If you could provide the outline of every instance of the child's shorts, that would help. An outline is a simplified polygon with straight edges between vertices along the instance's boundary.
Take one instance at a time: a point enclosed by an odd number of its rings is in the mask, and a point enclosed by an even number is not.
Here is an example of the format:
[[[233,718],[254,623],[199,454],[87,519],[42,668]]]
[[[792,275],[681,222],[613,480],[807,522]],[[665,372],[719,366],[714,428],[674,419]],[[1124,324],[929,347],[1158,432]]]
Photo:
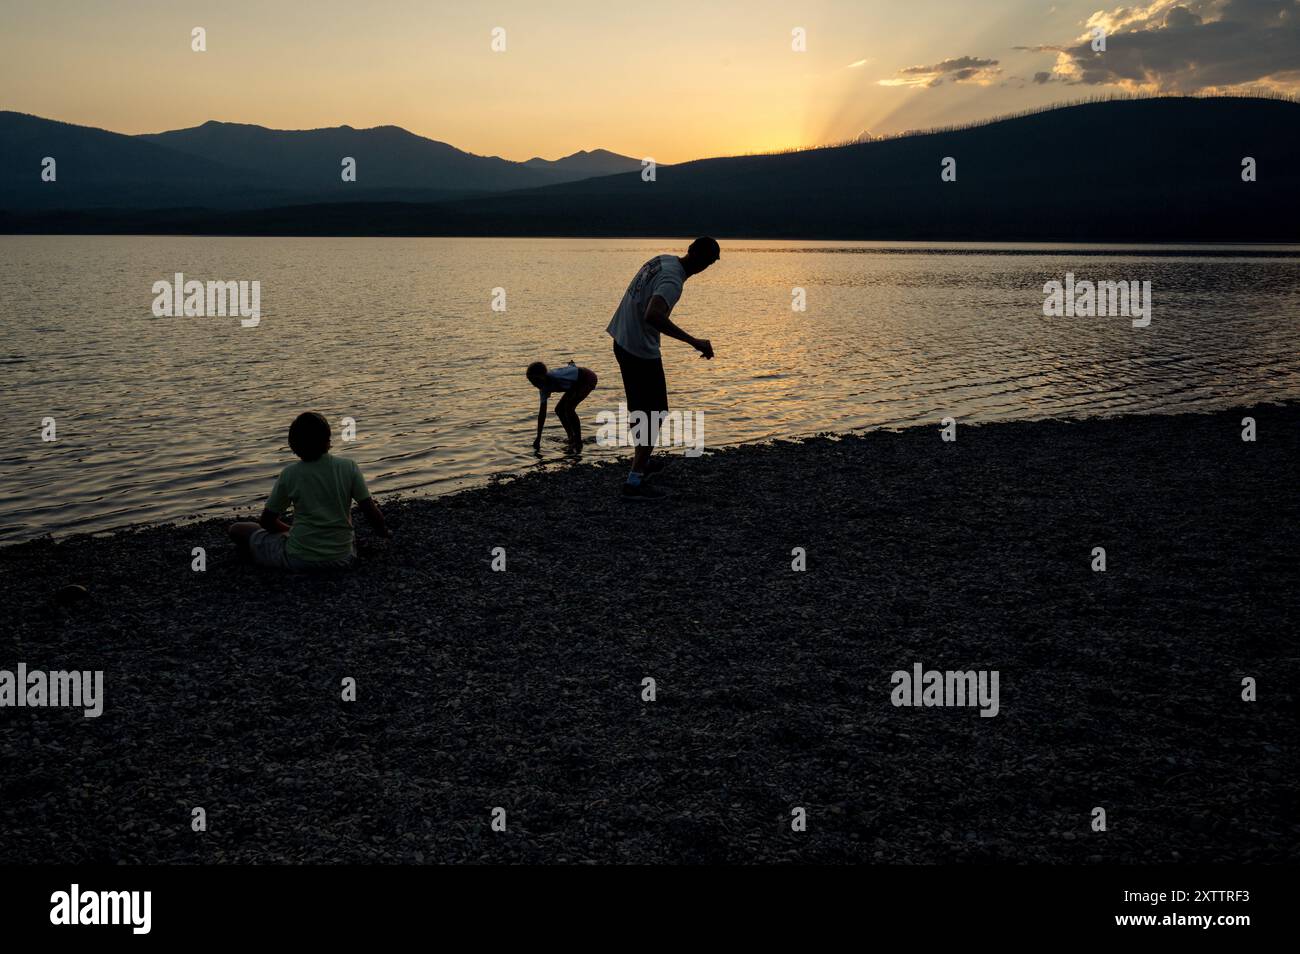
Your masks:
[[[351,557],[337,561],[305,561],[288,554],[286,550],[289,533],[277,532],[273,533],[264,529],[257,529],[249,539],[249,547],[254,560],[259,565],[267,567],[292,571],[305,571],[321,569],[344,569],[353,565],[355,559]]]

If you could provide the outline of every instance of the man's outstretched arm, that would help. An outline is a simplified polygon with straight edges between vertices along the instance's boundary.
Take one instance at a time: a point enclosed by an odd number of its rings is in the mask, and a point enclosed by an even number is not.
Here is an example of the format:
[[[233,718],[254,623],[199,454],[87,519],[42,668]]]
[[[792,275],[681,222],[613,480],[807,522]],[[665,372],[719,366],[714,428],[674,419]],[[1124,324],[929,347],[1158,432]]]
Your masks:
[[[714,355],[710,340],[704,339],[697,339],[672,322],[669,316],[670,310],[663,296],[655,295],[651,299],[646,312],[645,321],[664,335],[685,342],[700,352],[705,359],[712,359]]]

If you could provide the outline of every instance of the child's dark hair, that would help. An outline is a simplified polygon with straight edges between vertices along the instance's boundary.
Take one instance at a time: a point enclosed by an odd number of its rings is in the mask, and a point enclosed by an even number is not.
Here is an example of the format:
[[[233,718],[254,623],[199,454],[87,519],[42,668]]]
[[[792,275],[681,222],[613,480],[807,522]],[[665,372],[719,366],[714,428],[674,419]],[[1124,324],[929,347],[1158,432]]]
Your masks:
[[[526,376],[530,382],[537,384],[539,379],[545,375],[547,371],[546,365],[543,362],[537,361],[530,364],[526,371]]]
[[[304,412],[296,418],[289,429],[288,444],[295,454],[305,461],[313,461],[318,459],[330,448],[331,442],[330,426],[325,417],[315,412]]]

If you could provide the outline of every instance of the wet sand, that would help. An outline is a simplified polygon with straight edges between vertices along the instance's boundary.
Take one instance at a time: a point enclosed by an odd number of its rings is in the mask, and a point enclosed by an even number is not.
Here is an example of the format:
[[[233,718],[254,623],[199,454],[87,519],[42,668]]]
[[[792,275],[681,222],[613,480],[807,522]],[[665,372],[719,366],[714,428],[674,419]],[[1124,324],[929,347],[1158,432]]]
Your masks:
[[[104,670],[104,714],[89,720],[77,709],[0,708],[0,851],[12,862],[961,862],[1004,863],[1297,862],[1296,772],[1300,405],[1198,415],[960,426],[956,443],[941,442],[938,426],[732,449],[676,462],[660,481],[675,497],[658,505],[620,501],[621,465],[561,466],[442,498],[381,502],[397,536],[384,551],[369,546],[357,571],[329,578],[266,574],[238,561],[217,521],[0,548],[0,576],[7,604],[0,668]],[[999,671],[999,711],[892,706],[892,672],[923,669]],[[1256,417],[1259,440],[1242,442],[1240,419]],[[1243,676],[1258,680],[1258,702],[1241,701]],[[807,571],[791,571],[792,547],[807,548]],[[207,572],[190,570],[194,546],[207,548]],[[791,831],[792,808],[807,809],[807,831]],[[1106,808],[1107,832],[1091,831],[1093,807]],[[208,831],[190,830],[194,806],[206,809]],[[1107,571],[1090,569],[1095,546],[1107,549]],[[343,678],[356,679],[357,701],[340,700]],[[495,806],[506,808],[506,832],[489,827]],[[506,548],[506,572],[492,571],[493,547]],[[656,702],[642,702],[644,677],[656,680]]]

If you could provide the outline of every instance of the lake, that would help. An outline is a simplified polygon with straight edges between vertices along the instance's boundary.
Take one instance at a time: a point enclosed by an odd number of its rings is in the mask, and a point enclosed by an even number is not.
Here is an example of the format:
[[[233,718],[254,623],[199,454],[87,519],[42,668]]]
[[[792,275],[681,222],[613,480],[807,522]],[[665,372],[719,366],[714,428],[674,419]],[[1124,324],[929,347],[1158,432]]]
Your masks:
[[[685,251],[681,240],[0,236],[0,375],[5,411],[0,449],[0,541],[258,510],[289,453],[285,432],[297,412],[318,409],[336,426],[336,453],[357,459],[376,494],[437,494],[531,467],[565,465],[562,431],[552,414],[540,457],[531,448],[538,400],[523,371],[532,360],[589,366],[601,385],[580,408],[586,436],[595,437],[597,411],[616,411],[623,392],[605,326],[635,270],[653,254]],[[1300,398],[1300,246],[1212,248],[870,243],[722,240],[722,262],[688,282],[673,319],[693,334],[711,339],[718,357],[710,362],[665,337],[663,349],[673,408],[703,414],[706,447],[955,418],[964,422],[1201,410]],[[1044,316],[1044,283],[1067,280],[1151,282],[1151,322],[1136,328],[1128,317]],[[154,316],[155,282],[185,279],[259,282],[260,321],[246,328],[237,316]],[[356,421],[356,440],[340,442],[337,427],[344,416]],[[585,459],[625,456],[627,451],[592,444]]]

